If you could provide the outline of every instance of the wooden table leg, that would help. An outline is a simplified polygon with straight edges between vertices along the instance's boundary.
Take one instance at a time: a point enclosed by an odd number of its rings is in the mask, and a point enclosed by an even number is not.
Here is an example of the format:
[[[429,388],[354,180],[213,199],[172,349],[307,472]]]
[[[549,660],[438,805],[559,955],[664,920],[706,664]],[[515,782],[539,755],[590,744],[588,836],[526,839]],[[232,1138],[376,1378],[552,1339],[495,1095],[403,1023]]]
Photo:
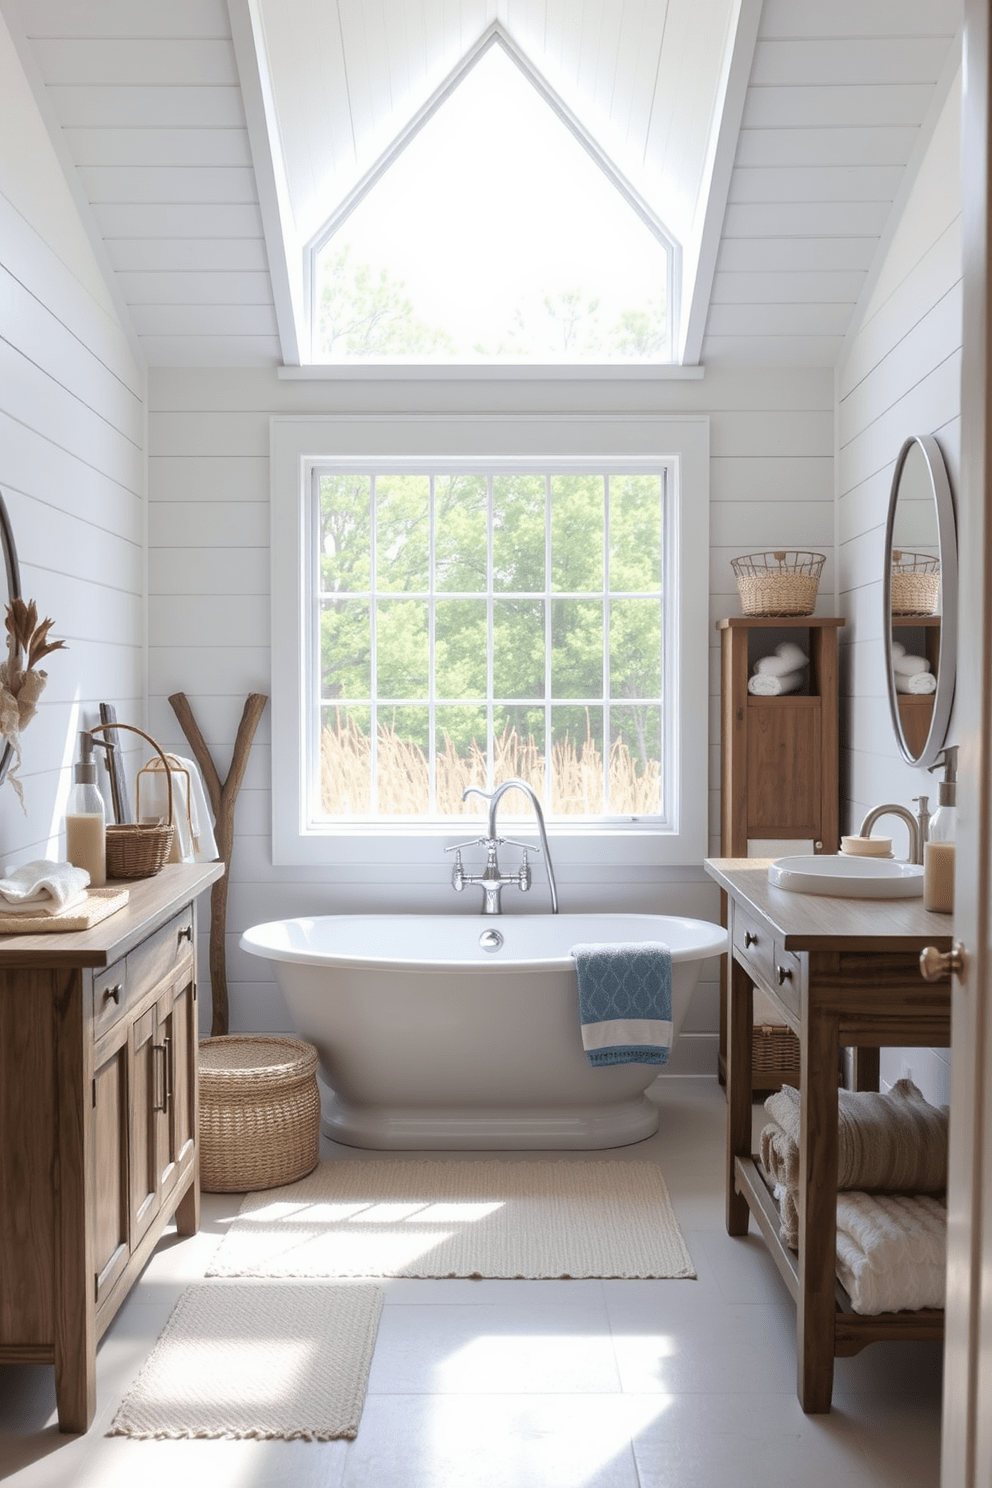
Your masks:
[[[198,1170],[194,1175],[186,1191],[176,1207],[175,1216],[177,1233],[181,1236],[190,1236],[198,1233],[200,1220],[200,1184]]]
[[[805,1036],[801,1041],[801,1125],[799,1187],[799,1294],[797,1314],[797,1387],[801,1406],[806,1413],[828,1412],[831,1407],[834,1359],[836,1244],[836,1199],[838,1164],[838,1102],[836,1073],[839,1033],[837,1016],[813,1011],[804,1009]]]
[[[875,1092],[879,1091],[880,1067],[880,1047],[857,1047],[852,1050],[853,1080],[853,1089],[858,1092]]]
[[[736,1190],[735,1158],[750,1156],[752,1139],[752,1076],[753,988],[747,972],[731,957],[728,966],[726,1094],[728,1108],[727,1131],[727,1229],[729,1234],[739,1236],[747,1234],[750,1211],[745,1197]]]

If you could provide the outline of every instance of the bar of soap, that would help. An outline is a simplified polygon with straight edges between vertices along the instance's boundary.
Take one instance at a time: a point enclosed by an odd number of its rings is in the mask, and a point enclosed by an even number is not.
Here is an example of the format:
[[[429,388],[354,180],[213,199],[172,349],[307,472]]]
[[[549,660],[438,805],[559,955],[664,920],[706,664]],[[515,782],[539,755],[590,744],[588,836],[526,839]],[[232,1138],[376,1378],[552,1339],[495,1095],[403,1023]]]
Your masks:
[[[892,837],[875,836],[863,837],[855,835],[842,837],[841,846],[842,854],[869,857],[892,857]]]

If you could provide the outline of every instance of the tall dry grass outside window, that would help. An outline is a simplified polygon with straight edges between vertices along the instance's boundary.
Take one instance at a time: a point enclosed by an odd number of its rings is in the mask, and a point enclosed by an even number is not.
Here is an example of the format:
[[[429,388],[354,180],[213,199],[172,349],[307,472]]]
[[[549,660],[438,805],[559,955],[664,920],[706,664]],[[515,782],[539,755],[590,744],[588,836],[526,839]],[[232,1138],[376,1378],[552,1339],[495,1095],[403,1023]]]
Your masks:
[[[504,473],[316,471],[313,498],[313,546],[318,580],[314,606],[314,647],[320,673],[318,816],[331,820],[438,819],[479,816],[479,799],[461,800],[467,786],[490,790],[507,778],[522,778],[535,789],[549,818],[645,818],[662,812],[665,595],[665,477],[662,469],[612,475],[607,471]],[[523,796],[506,798],[507,815],[530,815]]]

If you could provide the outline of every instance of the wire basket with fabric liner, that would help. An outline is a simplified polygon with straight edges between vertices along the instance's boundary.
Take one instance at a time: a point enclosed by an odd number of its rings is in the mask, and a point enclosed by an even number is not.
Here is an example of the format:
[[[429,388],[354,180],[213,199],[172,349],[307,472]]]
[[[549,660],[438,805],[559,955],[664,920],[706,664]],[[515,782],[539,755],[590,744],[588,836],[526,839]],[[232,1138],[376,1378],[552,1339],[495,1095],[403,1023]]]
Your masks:
[[[800,616],[812,614],[815,608],[819,581],[825,559],[823,554],[800,550],[778,550],[770,552],[752,553],[731,560],[744,616]]]
[[[160,757],[166,772],[168,803],[168,820],[164,822],[125,824],[109,824],[106,828],[106,859],[108,879],[128,879],[155,876],[168,860],[174,837],[173,795],[171,775],[164,753],[156,741],[137,726],[115,722],[93,726],[87,732],[95,734],[115,729],[136,733],[152,746]]]

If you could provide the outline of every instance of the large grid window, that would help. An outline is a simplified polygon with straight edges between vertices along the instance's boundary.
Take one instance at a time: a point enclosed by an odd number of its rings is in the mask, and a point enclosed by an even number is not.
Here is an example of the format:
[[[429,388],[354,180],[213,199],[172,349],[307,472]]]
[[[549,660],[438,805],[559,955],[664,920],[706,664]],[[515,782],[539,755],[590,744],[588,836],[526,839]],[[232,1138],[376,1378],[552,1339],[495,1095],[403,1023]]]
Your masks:
[[[658,819],[666,814],[666,650],[671,626],[670,473],[666,462],[603,465],[457,466],[438,464],[312,466],[309,505],[310,820],[316,822],[441,820],[479,811],[478,799],[461,802],[467,785],[488,789],[513,776],[534,787],[550,820]]]

